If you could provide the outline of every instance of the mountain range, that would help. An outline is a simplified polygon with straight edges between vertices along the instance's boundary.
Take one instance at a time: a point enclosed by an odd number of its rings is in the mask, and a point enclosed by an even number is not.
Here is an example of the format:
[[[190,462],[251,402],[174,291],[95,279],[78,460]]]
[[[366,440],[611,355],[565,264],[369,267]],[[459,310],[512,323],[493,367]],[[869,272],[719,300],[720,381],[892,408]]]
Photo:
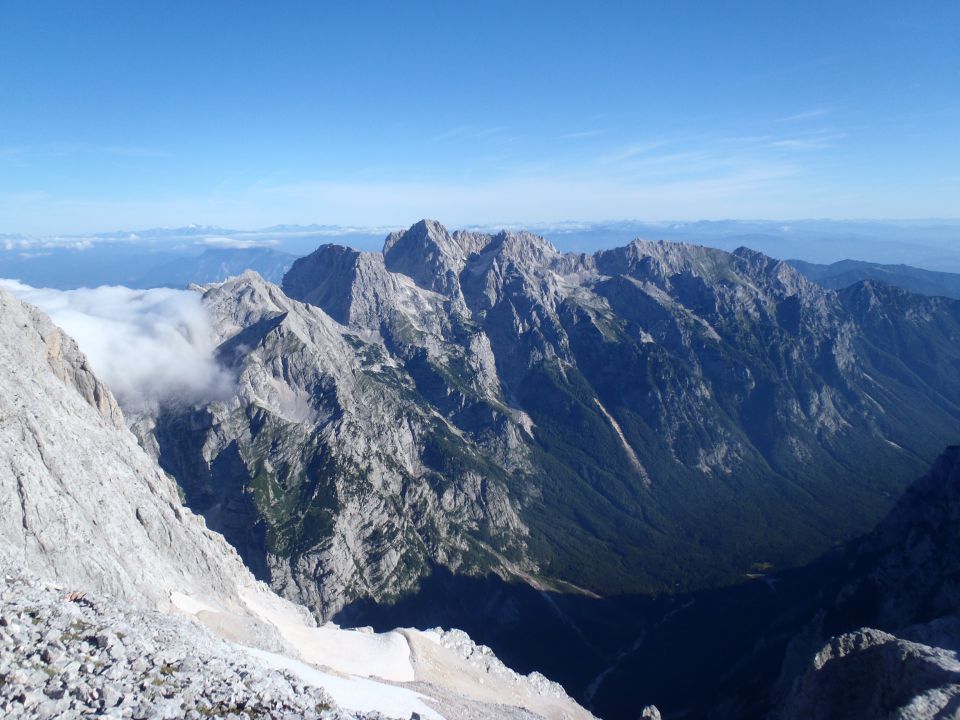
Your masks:
[[[623,650],[625,627],[648,621],[628,600],[587,643],[576,638],[609,598],[638,598],[722,588],[801,565],[872,527],[956,434],[960,412],[960,304],[866,281],[837,292],[815,285],[789,265],[744,248],[731,253],[685,244],[638,242],[593,254],[560,253],[543,238],[526,232],[450,232],[436,222],[424,221],[389,236],[379,254],[330,244],[295,262],[278,288],[252,273],[204,289],[203,300],[215,328],[219,360],[238,379],[232,399],[191,406],[170,406],[136,420],[135,430],[184,491],[186,502],[231,542],[259,578],[322,618],[379,626],[443,622],[467,628],[517,668],[550,671],[581,698],[605,661]],[[562,644],[583,648],[577,663],[556,652]],[[489,599],[479,609],[473,596],[480,591]]]
[[[730,253],[694,246],[642,242],[592,255],[562,254],[541,238],[527,233],[451,233],[427,220],[387,238],[383,254],[327,245],[293,264],[280,289],[250,274],[207,289],[202,297],[216,328],[220,359],[238,378],[236,399],[200,407],[170,408],[147,420],[161,465],[177,478],[193,507],[214,517],[251,564],[327,617],[358,597],[386,600],[411,591],[434,564],[473,574],[490,570],[601,594],[687,590],[729,583],[764,568],[794,566],[876,523],[902,488],[954,437],[960,412],[959,304],[865,282],[836,293],[814,285],[788,265],[745,249]],[[340,578],[338,598],[313,596],[329,573]],[[370,522],[373,512],[392,521]]]
[[[327,244],[293,263],[278,286],[253,272],[196,288],[209,319],[216,359],[232,380],[232,391],[208,402],[169,401],[125,416],[74,344],[38,312],[0,292],[4,333],[1,485],[16,512],[1,526],[7,565],[115,599],[95,600],[89,623],[127,612],[111,601],[186,615],[226,640],[254,647],[258,674],[299,661],[398,683],[446,703],[455,717],[498,713],[485,705],[506,691],[515,709],[556,717],[586,716],[557,685],[483,661],[499,685],[478,690],[477,663],[490,656],[465,636],[426,629],[460,626],[518,672],[539,670],[603,718],[654,716],[653,702],[669,717],[896,717],[907,704],[946,712],[954,701],[953,648],[956,450],[941,451],[956,440],[960,409],[960,301],[915,294],[867,279],[837,291],[817,285],[789,264],[742,247],[732,252],[679,243],[639,241],[590,254],[563,252],[533,233],[454,231],[428,219],[388,236],[380,253]],[[22,580],[39,622],[55,625],[64,608],[30,579]],[[312,626],[313,620],[373,628],[377,635]],[[372,649],[361,636],[413,658],[412,666]],[[226,673],[223,650],[202,650]],[[907,657],[913,671],[898,676],[895,659]],[[854,679],[870,691],[842,695]]]
[[[132,287],[177,286],[223,281],[228,276],[223,270],[236,274],[247,268],[256,270],[269,280],[279,282],[281,273],[273,274],[278,263],[266,264],[261,249],[298,257],[307,255],[323,243],[337,243],[365,251],[380,249],[384,236],[394,228],[312,225],[279,225],[253,230],[196,225],[97,233],[39,236],[0,234],[0,278],[15,279],[31,286],[70,289],[103,285],[124,285]],[[870,259],[876,263],[905,264],[932,271],[960,272],[955,249],[958,227],[955,221],[922,220],[885,222],[809,220],[790,222],[725,220],[690,222],[657,222],[626,221],[541,223],[527,228],[549,240],[555,246],[563,251],[588,252],[624,245],[634,238],[686,242],[732,251],[744,245],[778,259],[796,258],[807,263],[833,263],[848,258]],[[504,228],[518,230],[522,225],[470,227],[470,231],[494,235]],[[230,250],[230,259],[219,261],[202,253],[203,249]]]
[[[833,289],[842,289],[865,280],[869,280],[894,286],[919,294],[933,296],[941,296],[956,299],[960,298],[960,274],[920,269],[907,265],[889,265],[853,260],[845,260],[826,265],[806,262],[799,260],[788,260],[789,264],[797,269],[807,278],[825,287]]]

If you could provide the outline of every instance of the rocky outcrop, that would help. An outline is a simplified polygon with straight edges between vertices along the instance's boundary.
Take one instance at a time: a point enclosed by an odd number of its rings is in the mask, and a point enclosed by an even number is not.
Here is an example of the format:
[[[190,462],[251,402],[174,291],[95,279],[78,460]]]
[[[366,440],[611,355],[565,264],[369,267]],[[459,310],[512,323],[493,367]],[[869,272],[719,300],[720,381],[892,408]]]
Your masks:
[[[36,719],[89,716],[103,717],[184,718],[195,720],[240,714],[272,720],[290,717],[343,720],[381,715],[342,712],[327,693],[287,673],[265,668],[258,661],[186,619],[140,609],[94,593],[66,592],[12,566],[4,564],[0,584],[0,710],[4,717]]]
[[[450,234],[442,225],[432,220],[421,220],[406,231],[391,233],[385,240],[383,251],[385,266],[391,271],[408,276],[421,287],[461,301],[459,277],[470,255],[480,250],[485,244],[483,236],[459,233]]]
[[[855,720],[860,718],[881,720],[930,720],[957,716],[960,711],[960,664],[955,651],[913,642],[877,630],[863,629],[834,638],[814,657],[811,667],[796,683],[784,709],[776,716],[782,720]]]
[[[960,563],[960,447],[951,447],[939,458],[929,472],[908,489],[885,520],[875,530],[851,548],[852,562],[840,592],[822,614],[792,643],[781,684],[786,695],[772,717],[785,719],[802,718],[935,718],[956,716],[960,709],[960,597],[957,584]],[[813,660],[799,661],[804,656]]]

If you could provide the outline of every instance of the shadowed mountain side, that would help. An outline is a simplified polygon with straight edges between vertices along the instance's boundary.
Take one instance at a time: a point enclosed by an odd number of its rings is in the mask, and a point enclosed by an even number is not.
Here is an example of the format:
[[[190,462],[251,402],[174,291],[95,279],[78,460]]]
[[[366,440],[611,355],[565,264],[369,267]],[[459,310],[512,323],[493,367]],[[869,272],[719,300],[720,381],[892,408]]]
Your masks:
[[[497,576],[467,577],[437,566],[422,582],[418,591],[394,603],[377,603],[367,599],[349,604],[333,619],[344,626],[371,626],[378,631],[400,624],[422,628],[458,626],[467,629],[476,642],[484,644],[520,672],[539,671],[562,683],[569,694],[605,720],[635,720],[644,706],[653,703],[668,717],[707,718],[762,718],[771,705],[770,694],[778,676],[787,644],[836,590],[845,557],[836,552],[807,567],[777,575],[753,580],[735,587],[690,594],[658,597],[632,595],[598,598],[573,591],[539,590],[519,581],[506,581]]]

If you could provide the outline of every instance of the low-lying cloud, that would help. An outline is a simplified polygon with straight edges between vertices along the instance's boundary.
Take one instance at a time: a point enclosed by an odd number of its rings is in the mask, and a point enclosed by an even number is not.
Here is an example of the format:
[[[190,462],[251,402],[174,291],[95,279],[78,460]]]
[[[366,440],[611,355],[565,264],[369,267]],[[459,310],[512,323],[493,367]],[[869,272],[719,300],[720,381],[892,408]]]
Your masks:
[[[224,249],[248,249],[262,247],[269,247],[276,244],[276,241],[270,240],[257,240],[223,236],[208,236],[199,241],[198,243],[211,248]]]
[[[162,288],[139,290],[118,286],[64,290],[31,287],[14,280],[0,280],[0,285],[21,299],[38,307],[52,317],[53,321],[76,340],[97,374],[106,382],[126,412],[143,412],[169,401],[193,402],[225,398],[233,388],[233,379],[215,360],[212,328],[199,296],[194,292]]]

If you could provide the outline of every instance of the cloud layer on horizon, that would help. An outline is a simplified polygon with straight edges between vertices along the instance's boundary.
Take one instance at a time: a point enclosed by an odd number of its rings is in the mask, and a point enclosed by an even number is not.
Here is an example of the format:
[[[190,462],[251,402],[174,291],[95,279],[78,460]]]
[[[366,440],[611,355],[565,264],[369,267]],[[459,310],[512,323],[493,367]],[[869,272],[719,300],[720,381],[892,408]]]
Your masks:
[[[104,380],[126,412],[142,412],[168,401],[192,402],[225,398],[230,394],[235,380],[216,362],[213,330],[199,295],[189,291],[162,288],[139,290],[118,286],[64,290],[32,287],[14,280],[0,279],[0,285],[22,300],[36,306],[51,316],[54,322],[76,340],[97,374]]]

